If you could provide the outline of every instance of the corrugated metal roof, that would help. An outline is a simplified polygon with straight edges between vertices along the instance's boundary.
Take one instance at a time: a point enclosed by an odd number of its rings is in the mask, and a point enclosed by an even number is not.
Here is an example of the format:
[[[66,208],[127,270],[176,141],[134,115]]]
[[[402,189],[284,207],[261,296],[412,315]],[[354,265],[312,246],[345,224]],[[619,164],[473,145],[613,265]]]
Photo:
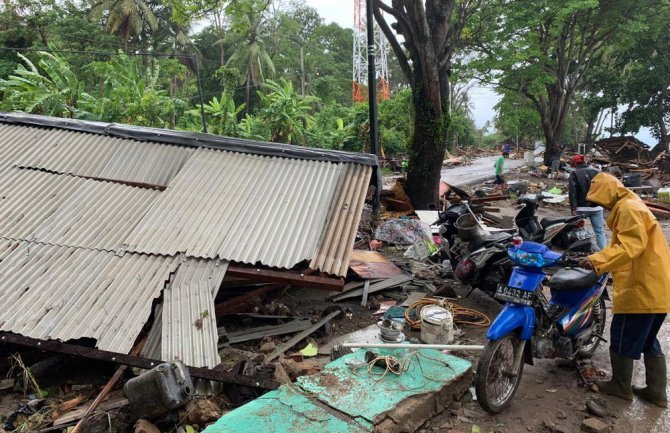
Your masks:
[[[187,259],[178,269],[172,282],[164,291],[161,319],[162,325],[161,360],[179,359],[187,365],[198,367],[214,367],[220,363],[217,345],[218,341],[218,332],[214,310],[214,300],[228,267],[228,263],[216,260]]]
[[[45,130],[38,128],[0,124],[0,178],[3,172],[14,166],[16,161],[19,156],[24,154],[29,149],[34,147],[35,143],[39,142],[38,138],[45,134]]]
[[[108,182],[104,182],[31,170],[13,169],[6,172],[0,183],[2,187],[2,194],[0,204],[0,236],[12,239],[18,239],[67,246],[74,246],[112,251],[120,249],[126,237],[136,225],[160,193],[160,191],[134,187]]]
[[[160,144],[94,134],[54,129],[33,131],[29,134],[15,134],[14,142],[26,150],[14,161],[17,166],[40,169],[86,177],[152,185],[165,186],[174,178],[194,150],[186,147]],[[1,125],[10,132],[27,129],[22,126]]]
[[[338,185],[336,198],[334,197],[324,232],[319,242],[317,251],[310,264],[310,268],[319,270],[326,273],[345,276],[348,268],[355,239],[365,202],[365,198],[372,170],[370,166],[354,165],[349,164],[341,175]]]
[[[129,353],[136,338],[149,316],[154,298],[158,297],[170,276],[177,268],[179,259],[175,257],[162,257],[134,254],[129,254],[122,257],[106,252],[23,242],[0,263],[0,306],[0,329],[39,339],[67,340],[85,337],[96,339],[98,348],[116,352]]]
[[[374,155],[363,153],[323,149],[286,144],[265,142],[201,133],[153,128],[120,124],[58,118],[14,112],[10,113],[0,112],[0,122],[4,123],[31,126],[38,126],[46,128],[89,133],[107,137],[113,137],[165,144],[172,144],[190,148],[206,148],[250,154],[307,160],[327,161],[341,163],[353,163],[374,166],[378,166],[378,158]]]
[[[363,199],[371,171],[370,167],[353,164],[340,164],[250,155],[204,149],[199,149],[155,203],[126,241],[129,251],[172,255],[183,252],[188,256],[211,258],[217,257],[226,260],[285,268],[291,268],[302,261],[313,259],[329,220],[337,225],[330,228],[332,236],[337,236],[338,244],[332,239],[320,249],[324,256],[333,255],[333,261],[343,261],[351,248],[360,213],[359,200]],[[337,205],[333,205],[334,196],[338,198]],[[339,268],[337,274],[347,273]],[[337,269],[331,264],[327,269]],[[357,209],[359,215],[351,215]]]

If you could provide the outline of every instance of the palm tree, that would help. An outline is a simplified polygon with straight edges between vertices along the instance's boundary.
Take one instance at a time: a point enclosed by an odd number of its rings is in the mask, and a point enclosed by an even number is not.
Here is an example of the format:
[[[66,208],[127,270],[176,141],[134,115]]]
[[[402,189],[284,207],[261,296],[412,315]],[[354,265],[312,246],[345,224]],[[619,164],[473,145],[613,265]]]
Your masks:
[[[245,33],[230,32],[221,40],[216,42],[234,50],[232,54],[226,63],[226,67],[233,67],[238,69],[244,78],[245,94],[245,109],[248,114],[251,87],[258,89],[268,76],[272,76],[275,71],[274,64],[270,56],[261,43],[261,34],[263,22],[263,13],[265,9],[249,11],[238,18],[241,22],[238,27],[246,29]]]
[[[97,19],[102,17],[106,12],[106,22],[107,30],[111,33],[118,34],[124,41],[124,47],[126,50],[131,37],[140,35],[147,25],[152,32],[156,30],[158,26],[158,19],[145,1],[141,0],[101,0],[91,9],[91,16]]]

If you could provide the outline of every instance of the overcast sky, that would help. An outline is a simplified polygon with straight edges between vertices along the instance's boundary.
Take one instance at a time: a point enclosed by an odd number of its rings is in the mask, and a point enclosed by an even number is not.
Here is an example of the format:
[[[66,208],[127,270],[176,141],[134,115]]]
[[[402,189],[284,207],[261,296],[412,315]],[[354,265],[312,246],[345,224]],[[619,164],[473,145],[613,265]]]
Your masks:
[[[327,22],[335,22],[342,27],[349,28],[353,28],[353,18],[354,0],[305,0],[308,5],[314,7],[324,19]],[[498,102],[499,98],[493,91],[487,88],[478,87],[471,90],[470,94],[474,106],[473,109],[474,119],[477,126],[481,128],[488,121],[493,121],[495,114],[494,105]],[[653,147],[657,141],[651,135],[648,129],[646,129],[637,134],[637,138]]]

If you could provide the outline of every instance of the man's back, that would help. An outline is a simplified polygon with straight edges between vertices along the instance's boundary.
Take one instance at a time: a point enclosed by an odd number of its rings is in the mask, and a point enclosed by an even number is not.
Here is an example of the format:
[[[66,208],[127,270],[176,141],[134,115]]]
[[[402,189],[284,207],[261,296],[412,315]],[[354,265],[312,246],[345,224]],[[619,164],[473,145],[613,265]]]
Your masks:
[[[569,182],[569,186],[570,204],[572,209],[585,208],[599,208],[598,205],[586,200],[587,195],[591,184],[591,180],[598,174],[597,170],[590,166],[584,164],[576,167],[570,175]]]

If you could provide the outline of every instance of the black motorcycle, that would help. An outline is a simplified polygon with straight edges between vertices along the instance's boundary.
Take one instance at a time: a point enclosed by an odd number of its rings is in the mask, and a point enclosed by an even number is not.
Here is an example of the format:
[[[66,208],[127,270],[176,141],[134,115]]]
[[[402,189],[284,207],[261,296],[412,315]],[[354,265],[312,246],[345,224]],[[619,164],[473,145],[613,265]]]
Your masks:
[[[584,228],[585,219],[575,216],[553,218],[549,217],[538,220],[536,213],[540,202],[550,197],[539,194],[523,196],[518,201],[519,212],[514,219],[515,227],[502,231],[492,233],[484,228],[476,214],[476,210],[466,202],[460,203],[453,210],[452,220],[457,210],[463,212],[453,223],[453,227],[448,226],[449,220],[445,225],[444,234],[455,233],[454,239],[449,244],[449,256],[457,278],[475,289],[479,289],[492,296],[501,282],[507,281],[513,267],[506,253],[506,247],[513,236],[520,236],[523,240],[541,243],[551,248],[564,250],[578,245],[575,251],[586,252],[594,251],[592,241],[586,242],[593,235]]]

